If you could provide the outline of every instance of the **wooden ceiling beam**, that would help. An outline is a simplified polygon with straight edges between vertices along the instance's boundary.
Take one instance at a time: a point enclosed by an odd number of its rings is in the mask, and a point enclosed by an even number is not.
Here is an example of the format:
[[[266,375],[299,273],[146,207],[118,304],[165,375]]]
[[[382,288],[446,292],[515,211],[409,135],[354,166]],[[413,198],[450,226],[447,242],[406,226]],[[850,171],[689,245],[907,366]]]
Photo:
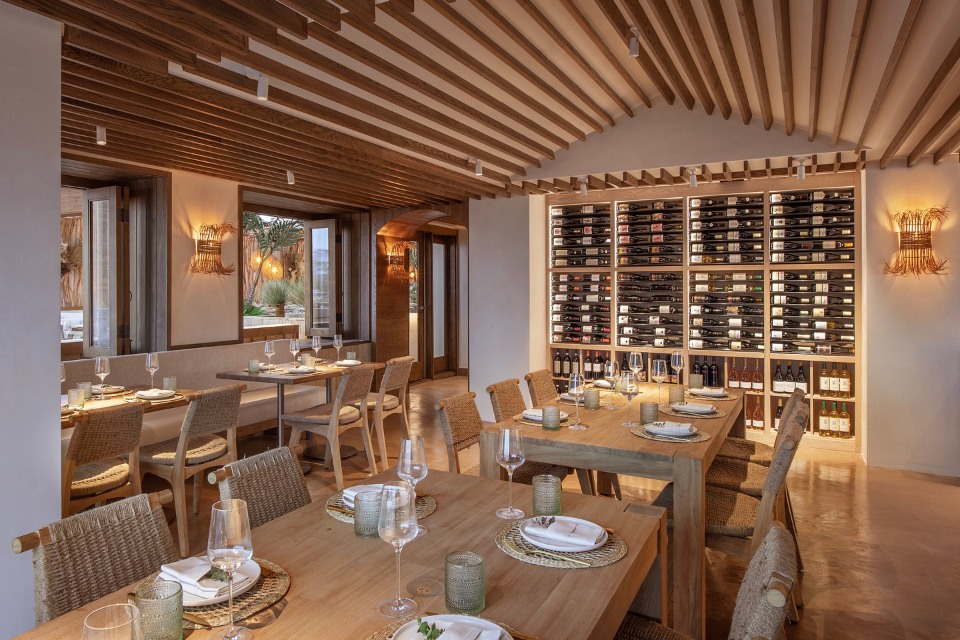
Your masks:
[[[927,131],[908,156],[907,161],[907,166],[912,167],[926,154],[936,141],[940,138],[955,125],[960,114],[960,97],[958,97],[945,111],[933,126]]]
[[[122,0],[127,4],[145,14],[152,16],[155,20],[169,23],[184,31],[192,33],[196,36],[218,44],[223,50],[231,52],[242,52],[247,50],[248,40],[246,36],[237,30],[226,28],[202,15],[194,13],[169,0]]]
[[[355,15],[360,18],[372,21],[375,21],[376,16],[375,5],[375,0],[334,0],[334,2],[345,10]],[[291,2],[286,2],[295,8],[297,4],[305,2],[307,0],[291,0]]]
[[[646,76],[650,79],[666,102],[671,105],[675,103],[676,95],[646,51],[640,46],[636,60]],[[625,46],[629,46],[629,42],[632,35],[631,26],[626,20],[614,0],[596,0],[597,4],[612,27],[617,33]]]
[[[296,38],[303,40],[307,39],[307,20],[305,16],[283,4],[274,0],[223,0],[228,4]],[[325,4],[336,13],[337,19],[339,15],[339,9],[323,0],[311,0],[311,4],[316,5]],[[339,19],[335,20],[336,28],[339,28]]]
[[[676,13],[683,25],[686,36],[686,40],[690,45],[709,85],[721,114],[725,119],[729,119],[732,112],[732,107],[721,80],[696,14],[690,0],[676,0]],[[678,40],[683,40],[683,35],[677,35]],[[657,7],[662,5],[655,2],[653,6]]]
[[[910,34],[918,12],[923,0],[911,0],[904,15],[897,38],[893,46],[868,114],[863,124],[856,148],[857,153],[863,149],[866,137],[870,131],[880,110],[888,88]]]
[[[586,178],[588,187],[595,190],[604,190],[606,187],[605,181],[594,175],[587,175]]]
[[[859,60],[872,0],[858,0],[848,50],[841,86],[831,143],[835,145],[839,142]]]
[[[232,30],[251,38],[255,38],[261,41],[275,43],[278,37],[277,30],[274,26],[221,0],[168,0],[192,13],[200,15],[218,24],[227,29]]]
[[[751,70],[758,96],[764,129],[769,130],[773,123],[773,117],[759,33],[753,0],[737,0],[738,13],[745,39]]]
[[[764,163],[765,167],[766,177],[769,178],[772,176],[772,171],[773,173],[771,160],[768,158],[767,160],[766,158]]]
[[[958,130],[935,151],[933,159],[935,165],[943,162],[950,154],[955,153],[960,149],[960,130]]]
[[[720,53],[726,74],[732,87],[738,110],[744,124],[749,124],[753,116],[746,90],[737,60],[731,37],[720,0],[704,0],[712,32]]]
[[[656,186],[657,182],[656,177],[646,170],[642,170],[640,180],[648,186]]]
[[[733,179],[733,175],[728,163],[724,162],[722,165],[721,173],[724,180],[729,181]]]
[[[640,183],[639,178],[629,171],[625,171],[622,175],[622,179],[624,183],[630,187],[638,187]]]
[[[668,185],[672,185],[677,181],[677,177],[676,177],[665,168],[660,168],[659,173],[659,181],[664,184]]]
[[[819,112],[822,88],[824,51],[826,35],[826,27],[828,11],[828,0],[814,0],[811,51],[808,129],[807,141],[813,141],[818,134]]]
[[[774,0],[773,5],[778,54],[779,70],[782,96],[784,108],[784,116],[785,128],[787,135],[792,135],[795,127],[794,100],[790,14],[789,0]]]
[[[652,23],[646,15],[646,11],[640,4],[639,0],[620,0],[627,11],[632,23],[636,26],[641,38],[656,60],[660,68],[687,108],[691,110],[695,107],[695,99],[683,80],[672,58],[660,39]]]
[[[322,26],[332,31],[340,31],[341,27],[340,10],[332,3],[325,0],[281,0],[286,5]],[[363,16],[370,16],[371,21],[375,17],[374,0],[345,0],[337,3],[354,13]]]
[[[713,182],[714,178],[712,173],[706,164],[701,164],[700,168],[701,170],[701,174],[702,178],[708,182]]]
[[[622,179],[617,177],[612,174],[607,173],[604,177],[603,181],[605,185],[614,188],[622,188],[626,186],[626,183]]]
[[[915,99],[913,108],[896,133],[890,141],[879,162],[881,168],[886,168],[898,152],[900,148],[919,123],[930,106],[946,85],[946,81],[954,72],[960,57],[960,38],[958,38],[919,97]]]
[[[752,171],[750,167],[749,161],[743,160],[743,174],[747,180],[752,178]]]
[[[169,66],[168,62],[164,59],[138,49],[117,43],[71,26],[64,26],[63,44],[73,49],[89,52],[105,58],[116,60],[136,68],[143,69],[158,74],[167,74]]]
[[[840,169],[842,162],[842,156],[841,152],[837,152],[834,159],[832,171],[834,173],[838,173]]]
[[[599,52],[603,55],[607,62],[608,68],[616,72],[628,86],[647,107],[652,107],[652,102],[646,93],[613,53],[605,40],[590,23],[578,7],[570,0],[560,0],[561,4],[579,27],[588,37]]]
[[[684,38],[671,12],[671,8],[667,2],[652,2],[650,5],[657,20],[666,37],[667,42],[678,58],[686,76],[692,86],[694,92],[708,114],[712,114],[716,105],[685,42]],[[724,117],[728,117],[729,109]]]

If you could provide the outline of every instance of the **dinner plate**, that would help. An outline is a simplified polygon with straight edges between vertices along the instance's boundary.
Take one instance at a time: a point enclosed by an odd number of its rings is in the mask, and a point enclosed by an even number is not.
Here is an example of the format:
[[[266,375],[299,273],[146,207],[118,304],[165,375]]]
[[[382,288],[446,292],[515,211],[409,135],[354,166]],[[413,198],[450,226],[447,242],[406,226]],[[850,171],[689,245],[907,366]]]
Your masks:
[[[140,399],[151,400],[157,400],[170,398],[175,395],[175,391],[160,389],[149,389],[147,390],[141,390],[136,392],[136,397]]]
[[[357,365],[363,364],[358,360],[341,360],[334,363],[335,366],[348,367],[359,366]]]
[[[244,577],[250,577],[249,581],[241,587],[234,587],[234,599],[250,590],[257,582],[261,573],[261,568],[255,561],[249,560],[243,564],[236,570],[234,578],[235,582]],[[209,598],[205,598],[191,594],[184,590],[182,593],[184,607],[197,607],[217,604],[228,600],[230,594]],[[166,580],[169,578],[164,578],[158,575],[156,580]]]
[[[315,368],[311,367],[296,367],[288,370],[287,373],[295,375],[304,375],[309,374],[316,373]]]
[[[613,385],[609,381],[605,380],[597,380],[593,382],[593,386],[598,388],[611,389]]]
[[[94,396],[101,395],[114,395],[122,393],[126,391],[126,388],[122,386],[116,386],[107,384],[105,385],[92,385],[92,392]]]
[[[500,630],[500,640],[513,640],[512,636],[499,625],[484,619],[471,616],[452,614],[442,614],[438,615],[423,616],[421,620],[444,630],[456,622],[462,622],[484,630]],[[399,628],[392,636],[392,640],[423,640],[423,636],[417,632],[419,624],[416,619]]]
[[[704,415],[713,413],[716,411],[716,407],[710,404],[687,402],[680,402],[669,405],[676,412],[694,415]]]
[[[528,409],[523,412],[523,417],[529,420],[537,422],[542,422],[542,409]],[[569,416],[568,412],[560,411],[559,413],[561,421],[566,420]]]
[[[536,535],[536,530],[541,527],[536,523],[539,517],[525,520],[520,524],[519,529],[521,536],[528,542],[536,546],[547,550],[563,552],[578,552],[589,551],[603,546],[607,542],[608,534],[604,529],[599,542],[592,544],[577,545],[544,538]],[[589,524],[593,526],[599,526],[586,520],[565,516],[552,516],[558,521],[565,521]]]
[[[724,388],[714,388],[704,387],[702,388],[692,388],[688,389],[688,392],[693,395],[704,397],[720,398],[724,398],[728,395]]]
[[[691,438],[698,435],[698,431],[694,426],[692,432],[682,434],[670,431],[665,428],[669,425],[678,425],[678,423],[667,421],[657,421],[642,426],[649,433],[654,435],[681,438]]]

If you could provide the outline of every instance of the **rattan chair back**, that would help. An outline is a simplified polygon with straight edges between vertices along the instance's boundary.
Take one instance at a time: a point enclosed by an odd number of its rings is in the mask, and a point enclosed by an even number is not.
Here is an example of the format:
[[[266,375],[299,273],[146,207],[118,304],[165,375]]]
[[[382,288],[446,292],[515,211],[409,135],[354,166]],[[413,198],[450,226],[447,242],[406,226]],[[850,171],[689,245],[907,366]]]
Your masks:
[[[247,502],[250,525],[254,528],[310,503],[311,499],[305,484],[299,462],[288,447],[280,447],[224,465],[230,472],[226,478],[219,483],[220,500],[241,499]]]
[[[490,397],[495,419],[498,422],[522,413],[527,408],[520,389],[518,379],[513,378],[494,383],[488,386],[486,390]]]
[[[143,420],[143,407],[138,403],[131,403],[91,410],[80,418],[76,424],[65,457],[77,466],[100,460],[126,456],[139,447]]]
[[[781,417],[780,429],[777,438],[777,443],[763,490],[764,494],[778,495],[785,485],[786,477],[796,453],[797,447],[809,421],[809,405],[801,401],[786,421]]]
[[[408,383],[413,364],[416,360],[414,356],[404,356],[402,357],[394,358],[387,361],[386,366],[379,389],[379,394],[381,399],[386,394],[391,391],[401,391],[405,389]]]
[[[797,569],[794,539],[781,523],[774,522],[751,560],[738,592],[729,635],[730,640],[757,639],[773,640],[780,637],[788,609],[789,596],[797,577]]]
[[[198,392],[195,398],[191,402],[183,422],[182,433],[194,436],[223,432],[237,425],[241,394],[241,385],[230,385]]]
[[[459,472],[459,463],[457,452],[479,442],[479,435],[483,428],[483,422],[475,401],[476,394],[472,391],[450,397],[438,403],[437,407],[439,411],[441,427],[448,452],[448,467],[451,472]]]
[[[795,412],[802,406],[807,404],[804,397],[806,393],[801,389],[795,389],[785,403],[781,416],[781,423],[793,421]],[[775,450],[779,445],[787,430],[780,429],[777,434],[774,445]],[[807,413],[809,417],[809,410]]]
[[[362,402],[365,406],[367,395],[371,389],[376,367],[372,364],[365,364],[354,367],[344,369],[335,399],[337,407],[343,407],[355,402]]]
[[[547,368],[527,373],[524,377],[528,385],[528,389],[531,400],[534,406],[540,406],[552,400],[556,399],[559,395],[553,381],[551,372]]]

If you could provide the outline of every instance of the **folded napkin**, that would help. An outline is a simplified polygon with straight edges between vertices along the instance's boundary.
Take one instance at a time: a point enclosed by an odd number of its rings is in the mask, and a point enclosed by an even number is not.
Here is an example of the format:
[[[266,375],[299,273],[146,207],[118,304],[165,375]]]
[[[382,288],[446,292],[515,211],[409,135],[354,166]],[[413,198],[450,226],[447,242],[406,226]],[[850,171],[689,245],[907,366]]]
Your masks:
[[[592,383],[594,387],[603,388],[607,389],[612,388],[612,384],[608,381],[604,379],[596,380]]]
[[[559,396],[560,401],[572,403],[579,402],[583,403],[584,398],[584,394],[576,395],[576,396],[569,393],[564,393]]]
[[[342,497],[342,501],[347,508],[354,509],[354,500],[356,495],[361,492],[368,491],[381,491],[383,487],[383,484],[367,484],[365,485],[356,485],[344,489]]]
[[[302,366],[299,366],[288,369],[288,373],[295,374],[305,374],[316,373],[316,370],[312,367]]]
[[[124,391],[126,387],[107,384],[99,385],[101,384],[95,384],[91,386],[94,393],[114,393]]]
[[[597,544],[601,541],[605,533],[603,528],[595,524],[583,521],[555,520],[547,527],[531,526],[527,533],[549,541],[559,542],[579,546],[585,546]]]
[[[445,629],[442,635],[445,640],[498,640],[502,637],[499,630],[489,629],[484,629],[465,622],[457,621]]]
[[[724,388],[714,388],[704,387],[702,388],[690,388],[689,392],[694,395],[713,397],[723,397],[727,394]]]
[[[715,411],[714,405],[710,404],[691,402],[681,402],[671,404],[671,408],[675,411],[683,413],[698,414],[708,414]]]
[[[668,436],[690,436],[696,434],[697,430],[689,423],[680,423],[669,421],[663,421],[661,422],[655,422],[645,425],[645,429],[649,432],[657,435]]]
[[[341,360],[334,363],[335,365],[340,366],[357,366],[361,364],[361,361],[357,360]]]
[[[169,398],[174,395],[174,391],[152,388],[154,389],[141,390],[136,392],[136,397],[144,399],[152,400]]]
[[[535,421],[539,422],[542,421],[542,409],[527,409],[523,411],[523,417],[529,420]]]
[[[191,557],[175,562],[162,565],[159,578],[166,580],[179,582],[185,592],[203,598],[209,598],[220,597],[228,594],[228,584],[224,581],[203,577],[211,570],[212,566],[210,562],[203,558]],[[235,592],[250,581],[249,576],[234,573],[234,588]]]

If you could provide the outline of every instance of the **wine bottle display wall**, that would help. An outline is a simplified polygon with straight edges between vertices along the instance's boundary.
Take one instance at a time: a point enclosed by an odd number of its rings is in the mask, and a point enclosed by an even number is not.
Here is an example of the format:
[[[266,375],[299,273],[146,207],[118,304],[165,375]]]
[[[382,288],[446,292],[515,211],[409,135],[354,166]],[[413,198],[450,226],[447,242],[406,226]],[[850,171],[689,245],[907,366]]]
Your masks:
[[[782,394],[788,396],[798,389],[802,390],[806,396],[810,394],[815,386],[811,381],[810,363],[802,361],[780,360],[771,360],[771,394]]]
[[[770,351],[776,353],[791,353],[828,355],[832,354],[853,355],[855,350],[855,282],[853,271],[841,269],[823,269],[819,270],[770,271]]]
[[[617,345],[623,347],[640,347],[673,348],[681,347],[683,342],[683,291],[684,281],[682,272],[644,272],[618,273],[617,278],[615,315],[617,328]]]
[[[764,327],[764,275],[762,271],[718,272],[695,272],[690,273],[688,348],[696,350],[763,351],[765,334]]]
[[[807,191],[770,194],[770,264],[841,263],[854,261],[854,195],[852,189],[822,191]]]
[[[551,274],[551,307],[550,314],[551,342],[560,344],[609,345],[611,341],[610,309],[613,295],[611,288],[610,275],[605,273],[565,273]]]
[[[587,205],[552,207],[550,228],[551,240],[551,266],[555,268],[576,267],[608,267],[611,262],[611,221],[609,204]]]
[[[620,266],[681,265],[683,261],[683,208],[681,199],[617,203],[616,221],[616,264]]]
[[[689,264],[694,267],[703,264],[762,264],[764,260],[764,215],[762,194],[745,194],[707,198],[690,198],[688,204],[689,228]]]

